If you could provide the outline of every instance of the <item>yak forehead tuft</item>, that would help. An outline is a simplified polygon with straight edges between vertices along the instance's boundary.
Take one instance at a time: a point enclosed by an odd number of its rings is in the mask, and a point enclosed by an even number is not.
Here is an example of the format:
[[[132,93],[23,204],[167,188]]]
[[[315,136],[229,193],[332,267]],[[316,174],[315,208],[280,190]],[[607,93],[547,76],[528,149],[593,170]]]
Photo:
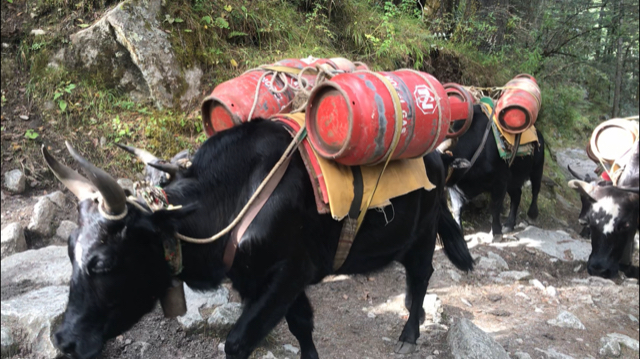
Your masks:
[[[596,223],[602,226],[602,230],[605,235],[612,233],[614,229],[614,225],[617,218],[620,212],[620,206],[615,201],[613,197],[607,196],[595,202],[592,208],[594,214],[598,216]]]

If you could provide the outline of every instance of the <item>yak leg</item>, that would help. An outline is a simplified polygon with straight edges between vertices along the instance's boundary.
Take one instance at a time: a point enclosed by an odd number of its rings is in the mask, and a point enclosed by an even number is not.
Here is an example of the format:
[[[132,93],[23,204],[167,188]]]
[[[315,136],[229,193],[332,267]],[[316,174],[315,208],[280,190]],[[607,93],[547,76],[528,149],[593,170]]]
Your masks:
[[[537,204],[539,192],[540,193],[543,174],[543,163],[539,164],[535,164],[532,172],[530,176],[531,185],[532,189],[532,198],[530,206],[528,211],[527,216],[532,219],[537,219],[539,213]]]
[[[313,325],[313,311],[310,303],[304,291],[298,295],[298,296],[287,312],[286,318],[290,332],[297,338],[301,348],[301,359],[318,359],[319,357],[312,339]]]
[[[267,290],[255,298],[248,299],[245,303],[243,312],[228,335],[225,347],[226,359],[247,359],[259,344],[287,313],[290,307],[304,289],[305,283],[299,275],[305,272],[299,268],[285,267],[273,278]]]
[[[510,198],[510,210],[508,218],[503,230],[505,233],[513,232],[516,224],[517,214],[521,198],[522,191],[520,187],[512,187],[508,189],[508,193]]]
[[[434,270],[432,264],[433,254],[435,248],[437,225],[430,225],[427,230],[428,232],[426,238],[420,238],[404,257],[401,262],[405,266],[406,272],[407,289],[405,299],[405,304],[409,312],[409,317],[402,332],[395,350],[399,354],[405,354],[414,352],[417,349],[416,342],[420,334],[419,329],[420,323],[425,319],[425,313],[423,308],[423,304],[430,278]]]
[[[491,202],[490,209],[492,217],[492,225],[493,241],[500,241],[502,238],[502,228],[500,218],[503,206],[504,199],[506,194],[507,187],[507,183],[502,181],[495,184],[491,192]]]

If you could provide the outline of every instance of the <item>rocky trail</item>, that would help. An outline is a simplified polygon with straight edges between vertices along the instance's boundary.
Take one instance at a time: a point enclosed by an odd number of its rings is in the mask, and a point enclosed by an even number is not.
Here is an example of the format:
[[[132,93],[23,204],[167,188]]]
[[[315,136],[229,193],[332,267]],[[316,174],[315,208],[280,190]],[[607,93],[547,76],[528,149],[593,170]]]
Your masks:
[[[492,235],[476,230],[467,231],[466,239],[476,263],[476,270],[468,274],[455,269],[440,250],[435,251],[434,271],[424,305],[427,314],[415,354],[398,355],[394,353],[396,342],[408,315],[404,305],[404,268],[395,263],[378,273],[352,276],[332,276],[307,291],[315,311],[315,341],[321,357],[358,359],[397,358],[577,358],[638,358],[638,337],[639,297],[637,280],[621,278],[615,281],[587,276],[585,263],[590,252],[590,244],[565,223],[575,222],[578,208],[571,208],[575,213],[538,224],[542,229],[524,221],[500,243],[491,243]],[[51,343],[51,334],[60,322],[66,305],[70,270],[65,239],[76,226],[77,215],[73,195],[52,188],[47,192],[26,191],[18,172],[4,175],[2,198],[2,358],[53,358],[59,354]],[[187,288],[188,314],[176,319],[165,319],[159,307],[129,331],[108,342],[100,358],[224,358],[224,337],[242,309],[237,295],[226,282],[220,289],[207,293],[196,293]],[[298,358],[297,342],[282,321],[251,358]],[[569,161],[573,167],[589,169],[577,150],[567,150],[558,154],[558,162],[564,168]],[[474,227],[481,229],[488,227],[488,216],[481,215]],[[129,180],[120,180],[122,186],[130,186]],[[565,198],[567,208],[572,205]]]

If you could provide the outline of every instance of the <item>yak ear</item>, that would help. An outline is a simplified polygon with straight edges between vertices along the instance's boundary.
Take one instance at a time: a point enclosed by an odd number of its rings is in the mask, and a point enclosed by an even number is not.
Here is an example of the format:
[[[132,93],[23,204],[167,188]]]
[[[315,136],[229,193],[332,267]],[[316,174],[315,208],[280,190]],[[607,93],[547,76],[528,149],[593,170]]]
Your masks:
[[[580,193],[581,195],[586,197],[590,202],[595,203],[596,201],[592,194],[594,190],[594,186],[591,184],[581,180],[572,180],[568,182],[568,186],[573,189]]]

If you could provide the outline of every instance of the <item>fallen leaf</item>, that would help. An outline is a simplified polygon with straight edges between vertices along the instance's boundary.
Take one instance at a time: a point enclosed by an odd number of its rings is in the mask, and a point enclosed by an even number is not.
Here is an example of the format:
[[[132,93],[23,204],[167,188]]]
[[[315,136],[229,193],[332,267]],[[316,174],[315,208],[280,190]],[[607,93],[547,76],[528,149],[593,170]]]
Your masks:
[[[346,301],[349,297],[349,296],[345,294],[344,296],[343,294],[343,297]]]

